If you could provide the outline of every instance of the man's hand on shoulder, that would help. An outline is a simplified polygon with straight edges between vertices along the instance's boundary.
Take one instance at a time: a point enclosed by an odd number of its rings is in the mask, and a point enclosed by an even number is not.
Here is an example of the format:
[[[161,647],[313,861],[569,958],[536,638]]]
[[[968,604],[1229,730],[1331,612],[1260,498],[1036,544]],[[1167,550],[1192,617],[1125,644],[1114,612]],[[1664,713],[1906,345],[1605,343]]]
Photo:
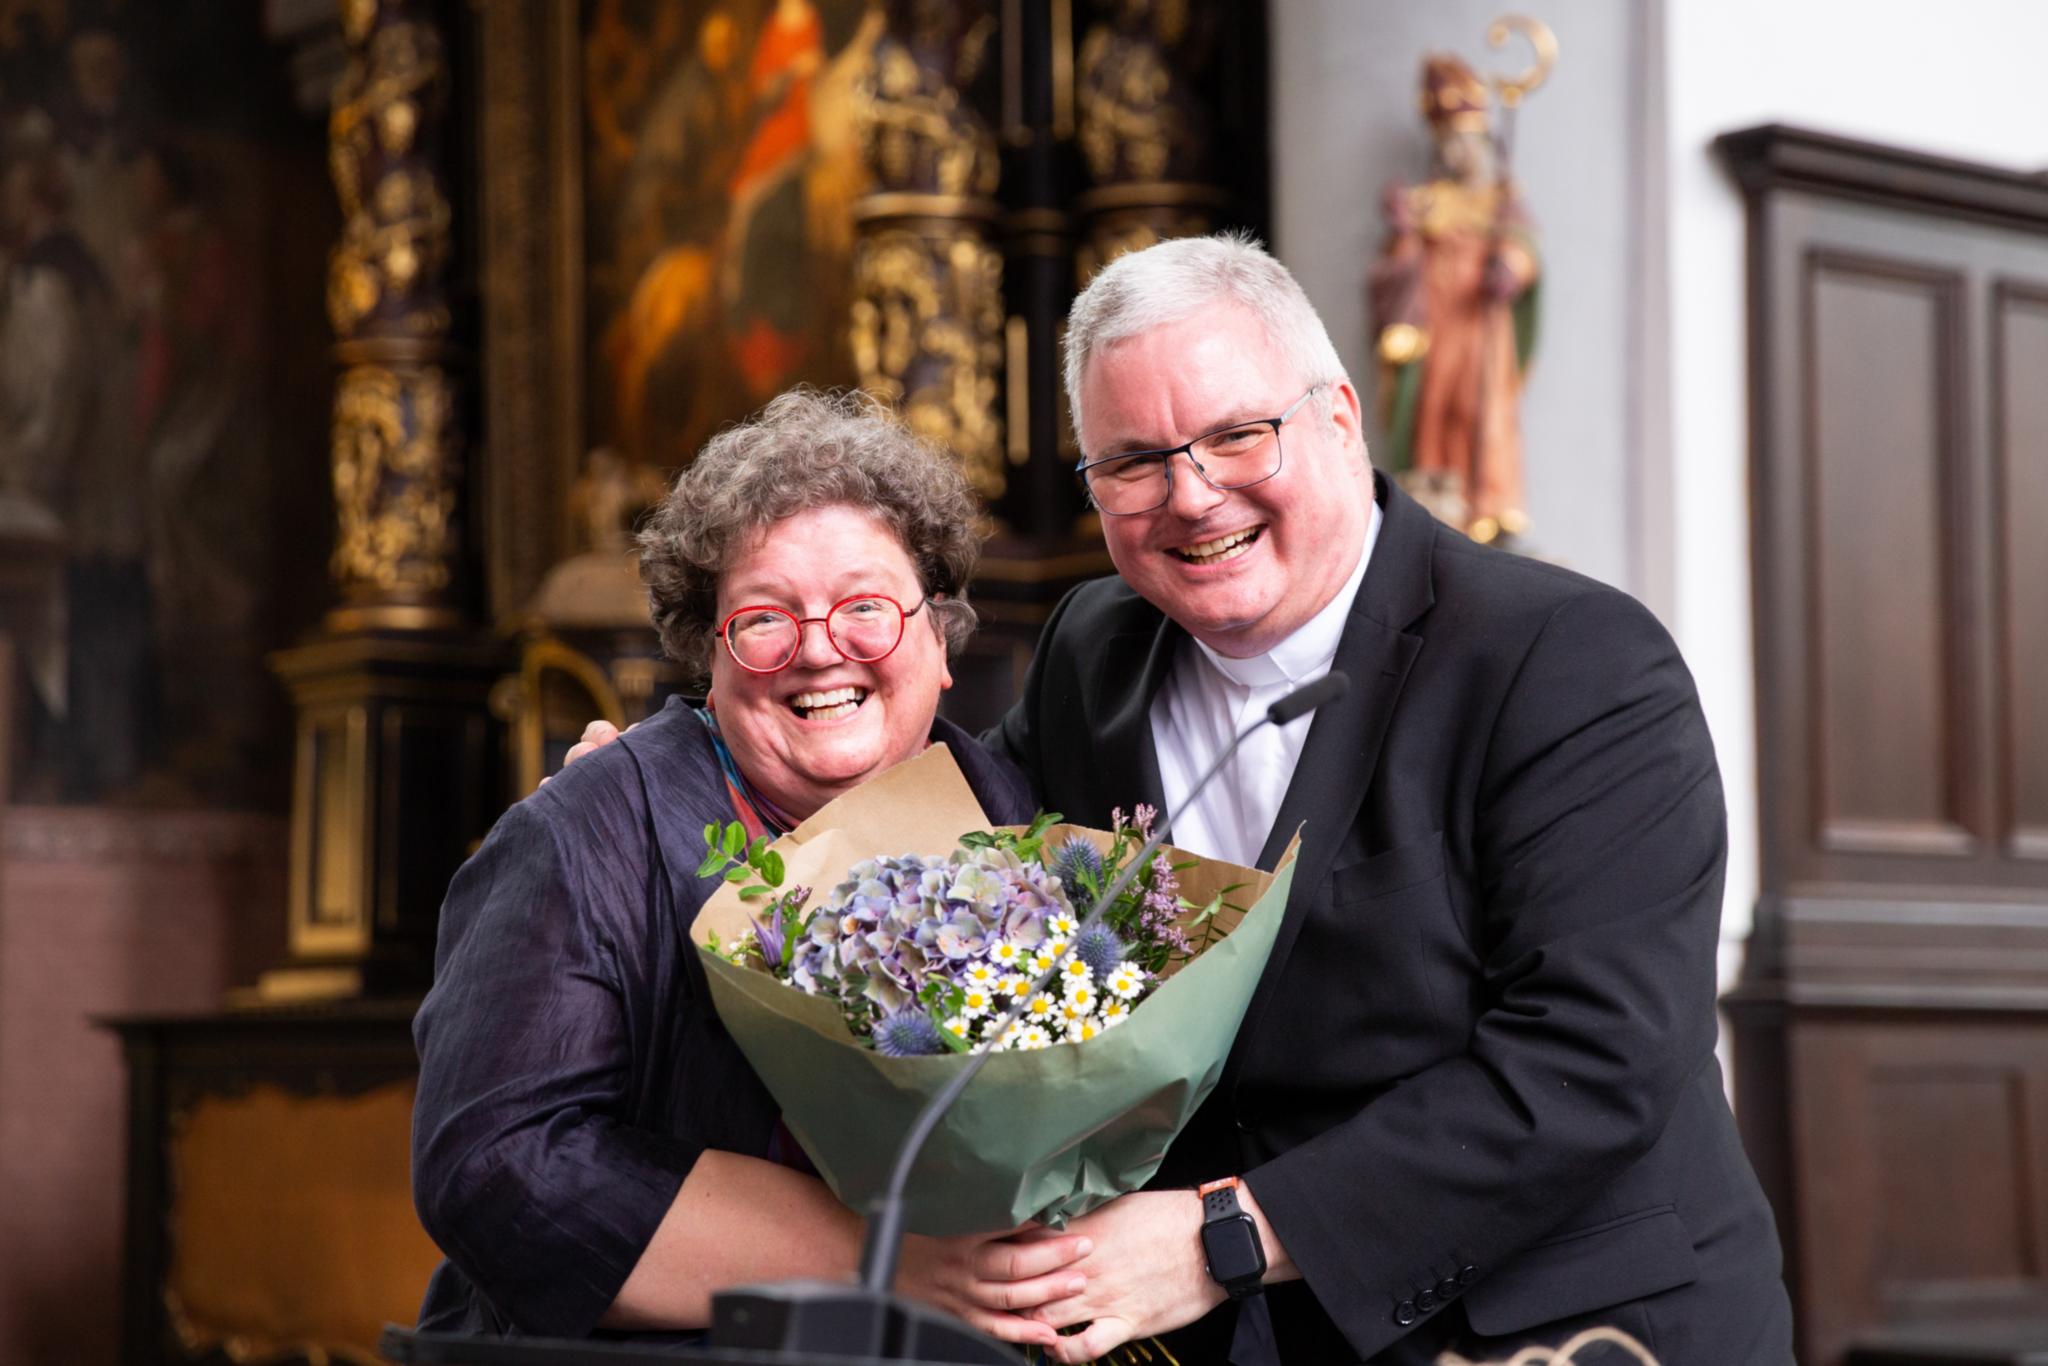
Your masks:
[[[636,728],[639,723],[629,726],[622,732],[609,721],[598,719],[587,724],[580,740],[567,751],[564,760],[564,767],[616,740],[623,733],[627,733]],[[550,779],[543,777],[541,781],[543,785]]]

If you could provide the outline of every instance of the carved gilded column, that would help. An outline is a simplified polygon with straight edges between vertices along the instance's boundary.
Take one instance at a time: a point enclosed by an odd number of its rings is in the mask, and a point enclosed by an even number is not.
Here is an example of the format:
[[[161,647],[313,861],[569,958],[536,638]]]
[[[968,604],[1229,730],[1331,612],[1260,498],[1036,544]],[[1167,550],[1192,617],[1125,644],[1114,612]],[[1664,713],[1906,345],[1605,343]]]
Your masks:
[[[977,493],[992,502],[1006,489],[1001,385],[1004,339],[1002,257],[994,242],[999,165],[994,136],[972,96],[996,34],[997,20],[990,0],[888,0],[886,30],[878,40],[863,92],[861,132],[874,189],[856,205],[850,345],[862,388],[898,407],[914,430],[952,449]]]
[[[506,644],[470,627],[465,606],[460,510],[464,500],[465,422],[473,370],[459,346],[450,302],[457,263],[452,154],[458,142],[450,6],[433,0],[342,0],[338,10],[350,60],[334,91],[329,160],[345,223],[329,262],[328,297],[338,371],[330,444],[338,522],[332,564],[340,599],[317,638],[271,657],[297,711],[287,968],[264,974],[253,995],[264,1003],[319,998],[410,995],[429,977],[439,904],[449,878],[499,809],[500,734],[487,706],[491,687],[511,666]]]
[[[1244,79],[1258,80],[1259,55],[1248,51],[1220,57],[1215,9],[1185,0],[1093,0],[1075,58],[1076,140],[1088,188],[1074,202],[1081,223],[1076,251],[1077,282],[1083,283],[1114,256],[1170,238],[1210,231],[1231,196],[1214,169],[1216,102],[1206,94],[1219,61],[1245,62]]]
[[[335,92],[330,126],[330,167],[345,221],[331,258],[327,296],[340,370],[332,426],[332,463],[338,527],[331,567],[342,599],[328,620],[335,630],[447,628],[461,623],[456,601],[464,447],[461,358],[452,343],[449,292],[453,229],[448,176],[452,81],[447,44],[431,0],[342,0],[340,12],[350,60]]]

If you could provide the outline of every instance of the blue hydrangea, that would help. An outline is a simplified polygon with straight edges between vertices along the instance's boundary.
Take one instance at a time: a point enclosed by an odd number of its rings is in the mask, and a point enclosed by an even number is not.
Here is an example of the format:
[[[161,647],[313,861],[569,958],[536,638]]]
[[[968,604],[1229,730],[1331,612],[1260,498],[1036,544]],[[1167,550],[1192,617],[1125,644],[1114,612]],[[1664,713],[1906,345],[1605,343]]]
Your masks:
[[[863,860],[822,902],[798,944],[788,947],[786,980],[811,993],[829,995],[849,1003],[870,1002],[878,1020],[908,1012],[931,981],[949,985],[999,939],[1029,950],[1045,940],[1049,918],[1073,913],[1062,886],[1042,866],[998,849],[960,849],[946,860],[907,855]]]

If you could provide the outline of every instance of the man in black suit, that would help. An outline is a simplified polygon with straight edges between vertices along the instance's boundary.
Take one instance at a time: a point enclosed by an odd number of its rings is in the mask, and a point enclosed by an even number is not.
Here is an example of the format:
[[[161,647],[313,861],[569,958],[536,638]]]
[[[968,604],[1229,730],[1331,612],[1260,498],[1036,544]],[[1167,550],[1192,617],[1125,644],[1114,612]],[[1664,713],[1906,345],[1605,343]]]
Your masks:
[[[1669,1366],[1777,1366],[1792,1357],[1774,1222],[1736,1137],[1715,1056],[1715,957],[1725,858],[1725,812],[1711,743],[1686,666],[1653,615],[1622,593],[1560,569],[1479,546],[1437,523],[1368,465],[1357,396],[1307,298],[1286,270],[1254,244],[1212,237],[1170,242],[1119,259],[1078,298],[1069,323],[1067,381],[1087,478],[1119,576],[1076,588],[1050,619],[1019,704],[987,739],[1031,772],[1046,805],[1096,827],[1139,800],[1175,808],[1230,734],[1285,691],[1334,665],[1353,680],[1349,696],[1246,752],[1174,830],[1184,848],[1271,865],[1299,826],[1304,840],[1283,928],[1217,1091],[1169,1153],[1157,1182],[1076,1222],[1094,1241],[1083,1294],[1035,1311],[1051,1323],[1093,1325],[1065,1342],[1062,1360],[1086,1360],[1127,1339],[1165,1333],[1182,1361],[1431,1362],[1443,1351],[1493,1359],[1603,1323],[1628,1330]],[[1267,1270],[1224,1289],[1205,1265],[1203,1223],[1219,1211],[1186,1187],[1228,1180],[1262,1247]]]

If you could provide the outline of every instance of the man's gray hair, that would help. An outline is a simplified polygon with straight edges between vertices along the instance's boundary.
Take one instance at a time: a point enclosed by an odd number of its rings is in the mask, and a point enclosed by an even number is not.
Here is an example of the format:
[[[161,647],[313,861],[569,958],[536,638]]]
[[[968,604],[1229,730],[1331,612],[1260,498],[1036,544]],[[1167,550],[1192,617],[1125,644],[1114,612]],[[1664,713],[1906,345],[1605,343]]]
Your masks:
[[[1234,304],[1254,314],[1281,355],[1299,370],[1303,386],[1345,380],[1347,373],[1318,314],[1294,276],[1249,233],[1227,232],[1209,236],[1173,239],[1119,257],[1103,269],[1074,301],[1069,314],[1065,343],[1064,382],[1078,442],[1081,438],[1081,384],[1089,360],[1103,347],[1220,306]]]
[[[751,533],[809,509],[843,504],[876,515],[894,531],[914,566],[923,593],[939,596],[924,609],[950,650],[957,650],[977,624],[965,592],[981,551],[975,498],[950,455],[915,436],[884,406],[866,394],[796,390],[778,396],[750,420],[713,436],[640,531],[641,574],[664,651],[699,682],[708,677],[716,641],[718,586],[734,555]]]

